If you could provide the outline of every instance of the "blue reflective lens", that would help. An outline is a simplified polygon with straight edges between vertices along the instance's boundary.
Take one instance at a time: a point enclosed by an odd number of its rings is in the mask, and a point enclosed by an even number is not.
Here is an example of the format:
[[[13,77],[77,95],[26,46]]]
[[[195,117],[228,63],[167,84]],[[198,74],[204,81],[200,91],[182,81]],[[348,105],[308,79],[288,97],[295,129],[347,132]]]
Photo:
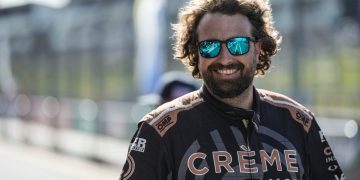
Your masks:
[[[221,46],[221,42],[216,40],[208,40],[200,42],[199,46],[199,50],[201,55],[202,56],[206,58],[212,58],[218,56],[219,52],[220,54]]]
[[[226,41],[226,45],[230,53],[235,56],[246,54],[249,50],[249,40],[248,38],[240,37],[236,37],[238,38],[233,38]]]
[[[219,55],[221,50],[221,43],[225,43],[228,50],[232,55],[237,56],[243,55],[247,53],[248,52],[250,48],[249,41],[251,40],[250,37],[235,37],[233,38],[227,39],[226,41],[214,40],[205,40],[200,42],[199,45],[199,51],[201,56],[205,58],[213,58]]]

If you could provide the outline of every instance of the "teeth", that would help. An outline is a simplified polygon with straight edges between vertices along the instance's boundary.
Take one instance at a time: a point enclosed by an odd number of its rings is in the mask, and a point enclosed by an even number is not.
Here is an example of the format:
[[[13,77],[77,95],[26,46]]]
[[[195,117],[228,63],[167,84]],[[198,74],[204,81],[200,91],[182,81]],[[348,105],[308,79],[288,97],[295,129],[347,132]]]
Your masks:
[[[219,73],[228,75],[233,73],[237,70],[235,69],[224,69],[222,70],[218,70]]]

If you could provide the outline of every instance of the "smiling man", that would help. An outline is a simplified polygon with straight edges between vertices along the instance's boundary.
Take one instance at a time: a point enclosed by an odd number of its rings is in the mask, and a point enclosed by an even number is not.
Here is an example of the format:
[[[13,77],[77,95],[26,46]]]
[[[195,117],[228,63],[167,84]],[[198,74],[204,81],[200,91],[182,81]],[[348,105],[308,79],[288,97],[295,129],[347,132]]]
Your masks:
[[[232,106],[246,109],[250,109],[252,104],[253,91],[252,86],[253,80],[256,70],[256,64],[260,62],[258,60],[260,52],[260,43],[257,43],[252,36],[252,25],[246,16],[239,14],[229,15],[215,12],[213,13],[205,14],[199,23],[197,31],[198,32],[199,50],[200,55],[199,57],[198,66],[200,75],[203,79],[205,85],[211,94],[217,98]]]
[[[174,25],[176,42],[174,48],[176,57],[182,61],[192,73],[195,78],[203,79],[204,84],[201,89],[190,93],[164,104],[144,117],[139,123],[139,127],[132,140],[127,159],[120,179],[151,180],[178,180],[207,179],[215,180],[270,179],[344,179],[344,176],[329,146],[318,125],[312,112],[300,104],[283,95],[269,91],[255,88],[253,82],[255,75],[264,75],[271,63],[271,57],[277,53],[281,39],[279,33],[274,29],[270,6],[268,0],[192,0],[179,12],[179,22]]]

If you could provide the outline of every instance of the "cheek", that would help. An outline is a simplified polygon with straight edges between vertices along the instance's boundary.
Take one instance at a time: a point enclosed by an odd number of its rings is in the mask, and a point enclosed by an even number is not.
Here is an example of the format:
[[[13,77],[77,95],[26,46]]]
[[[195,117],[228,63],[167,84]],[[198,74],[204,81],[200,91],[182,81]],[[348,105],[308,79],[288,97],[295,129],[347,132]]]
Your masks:
[[[207,68],[208,64],[207,64],[205,59],[204,61],[204,59],[200,57],[199,59],[198,66],[197,64],[199,71],[200,69],[200,72],[205,69]]]

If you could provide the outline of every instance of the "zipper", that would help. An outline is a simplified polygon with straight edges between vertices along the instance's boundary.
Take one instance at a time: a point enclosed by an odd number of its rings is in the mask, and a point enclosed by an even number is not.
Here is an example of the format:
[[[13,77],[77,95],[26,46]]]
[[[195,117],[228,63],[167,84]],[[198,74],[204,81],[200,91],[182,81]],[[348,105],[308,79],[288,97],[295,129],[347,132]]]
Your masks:
[[[251,151],[250,146],[250,141],[251,129],[250,125],[251,127],[250,123],[251,123],[249,120],[245,119],[241,120],[243,121],[244,128],[246,132],[246,136],[245,141],[247,147],[249,151]],[[249,174],[250,175],[250,179],[253,179],[251,170]],[[250,164],[250,159],[248,159],[248,164]],[[248,157],[250,157],[249,155],[251,154],[249,152]]]
[[[250,123],[248,119],[247,122],[248,120],[247,124],[248,123],[246,130],[247,135],[246,140],[247,138],[246,142],[247,140],[246,144],[247,142],[247,146],[249,150],[249,151],[251,151],[250,144],[250,138],[249,138],[251,134]],[[251,170],[251,166],[250,168],[250,178],[251,180],[253,179]],[[250,164],[250,159],[249,157],[248,163]],[[248,155],[250,155],[250,152],[249,153]]]

